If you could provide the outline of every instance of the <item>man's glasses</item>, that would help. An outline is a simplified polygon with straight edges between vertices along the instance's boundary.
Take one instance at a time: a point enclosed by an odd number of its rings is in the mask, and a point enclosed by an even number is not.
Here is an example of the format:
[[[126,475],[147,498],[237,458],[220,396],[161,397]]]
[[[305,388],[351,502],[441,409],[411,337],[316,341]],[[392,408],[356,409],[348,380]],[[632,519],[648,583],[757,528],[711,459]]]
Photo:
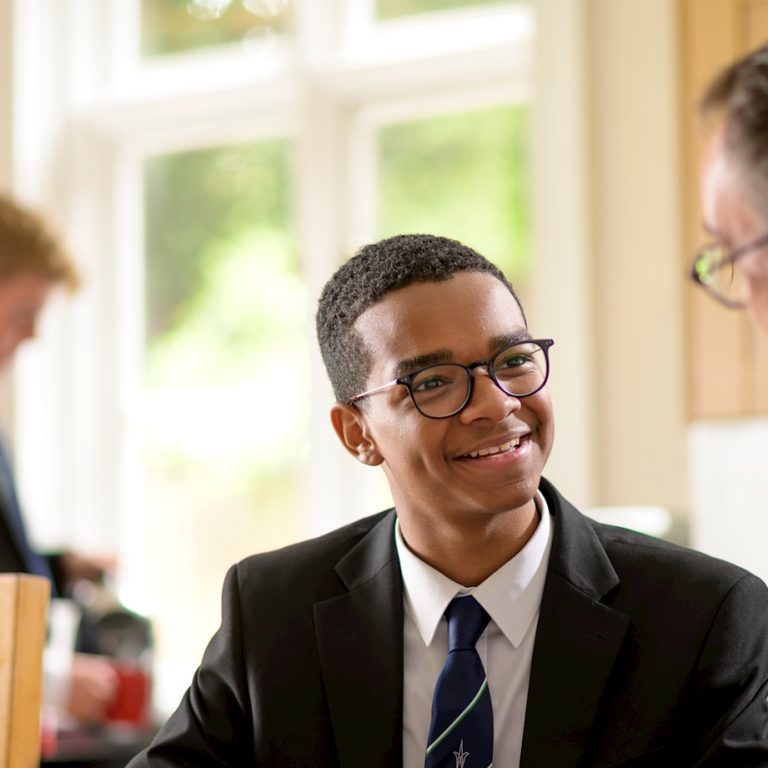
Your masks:
[[[475,371],[482,367],[498,388],[507,394],[519,398],[530,396],[542,389],[547,381],[549,373],[548,349],[555,343],[550,338],[520,342],[504,348],[486,360],[474,362],[467,365],[456,363],[443,363],[426,366],[404,376],[359,394],[346,401],[351,404],[371,395],[398,385],[406,386],[415,406],[421,414],[428,418],[439,419],[451,417],[465,408],[472,396]]]
[[[740,260],[748,254],[768,246],[768,235],[732,251],[721,243],[715,242],[703,246],[697,252],[691,267],[690,278],[700,285],[714,298],[726,306],[732,308],[742,308],[746,306],[749,288],[749,282]]]

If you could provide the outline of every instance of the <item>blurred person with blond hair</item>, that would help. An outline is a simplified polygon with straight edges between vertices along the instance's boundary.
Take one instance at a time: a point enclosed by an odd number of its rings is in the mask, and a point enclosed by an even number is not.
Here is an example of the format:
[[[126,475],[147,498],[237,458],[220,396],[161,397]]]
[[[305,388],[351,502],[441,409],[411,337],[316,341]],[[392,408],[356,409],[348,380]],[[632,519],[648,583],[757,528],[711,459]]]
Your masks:
[[[58,239],[41,217],[0,193],[0,369],[8,369],[20,344],[35,336],[37,320],[51,294],[60,286],[74,293],[80,281],[77,269]],[[103,576],[107,562],[69,552],[42,555],[30,543],[20,508],[10,457],[3,437],[0,441],[0,572],[21,572],[44,576],[51,579],[53,596],[68,596],[73,585],[80,580],[99,581]],[[95,655],[76,653],[63,676],[46,671],[46,698],[57,700],[76,721],[87,723],[102,722],[117,690],[117,675],[108,660]]]

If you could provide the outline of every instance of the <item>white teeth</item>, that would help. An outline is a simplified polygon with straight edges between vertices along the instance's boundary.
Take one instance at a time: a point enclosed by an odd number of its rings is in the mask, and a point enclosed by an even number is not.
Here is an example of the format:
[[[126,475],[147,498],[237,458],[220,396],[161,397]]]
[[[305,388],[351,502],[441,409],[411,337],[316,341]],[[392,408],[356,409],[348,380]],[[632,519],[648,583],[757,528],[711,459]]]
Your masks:
[[[511,450],[515,448],[519,445],[520,439],[519,437],[500,445],[473,451],[468,454],[471,458],[475,458],[482,457],[499,453],[503,453]]]

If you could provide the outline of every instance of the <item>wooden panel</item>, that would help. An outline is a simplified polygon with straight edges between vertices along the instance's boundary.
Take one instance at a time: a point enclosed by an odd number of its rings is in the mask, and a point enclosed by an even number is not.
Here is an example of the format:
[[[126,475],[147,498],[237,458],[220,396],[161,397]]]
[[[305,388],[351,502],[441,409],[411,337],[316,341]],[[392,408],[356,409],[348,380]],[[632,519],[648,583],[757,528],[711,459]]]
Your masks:
[[[745,35],[748,49],[753,49],[763,44],[768,38],[768,0],[748,0],[746,10],[746,22]]]
[[[681,140],[683,167],[683,208],[686,221],[683,231],[684,268],[688,267],[694,250],[708,238],[702,227],[699,197],[699,174],[708,136],[697,113],[697,103],[710,80],[719,70],[753,47],[768,38],[768,0],[682,0],[680,29],[681,68]],[[768,340],[753,329],[745,313],[724,309],[692,285],[686,291],[688,396],[690,416],[696,418],[739,417],[768,414]]]
[[[50,583],[43,577],[4,573],[0,578],[0,702],[0,768],[35,768],[39,765],[40,749],[40,711],[42,699],[43,661]]]

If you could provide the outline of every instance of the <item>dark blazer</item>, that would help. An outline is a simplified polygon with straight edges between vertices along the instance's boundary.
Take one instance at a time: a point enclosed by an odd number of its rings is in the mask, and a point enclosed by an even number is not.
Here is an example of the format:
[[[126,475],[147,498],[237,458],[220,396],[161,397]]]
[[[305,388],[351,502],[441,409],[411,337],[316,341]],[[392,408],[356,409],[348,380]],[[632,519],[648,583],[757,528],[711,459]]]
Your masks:
[[[553,516],[553,544],[535,642],[521,756],[521,768],[621,767],[630,768],[768,766],[768,590],[763,582],[742,569],[686,549],[585,518],[543,479],[541,486]],[[242,561],[228,572],[223,593],[223,619],[184,698],[151,747],[129,766],[336,766],[368,768],[402,765],[403,598],[401,576],[394,544],[394,512],[390,511],[356,522],[326,536]]]
[[[1,502],[0,503],[0,572],[7,573],[13,572],[20,573],[24,573],[29,572],[30,567],[25,558],[14,531],[12,531],[9,524]]]
[[[52,598],[61,593],[63,582],[62,561],[59,553],[41,554],[31,549],[21,514],[12,466],[5,444],[4,438],[0,434],[0,573],[30,573],[45,576],[52,579]]]
[[[30,548],[20,511],[11,461],[5,445],[4,437],[0,434],[0,572],[9,572],[30,573],[34,571],[34,566],[29,555]]]

